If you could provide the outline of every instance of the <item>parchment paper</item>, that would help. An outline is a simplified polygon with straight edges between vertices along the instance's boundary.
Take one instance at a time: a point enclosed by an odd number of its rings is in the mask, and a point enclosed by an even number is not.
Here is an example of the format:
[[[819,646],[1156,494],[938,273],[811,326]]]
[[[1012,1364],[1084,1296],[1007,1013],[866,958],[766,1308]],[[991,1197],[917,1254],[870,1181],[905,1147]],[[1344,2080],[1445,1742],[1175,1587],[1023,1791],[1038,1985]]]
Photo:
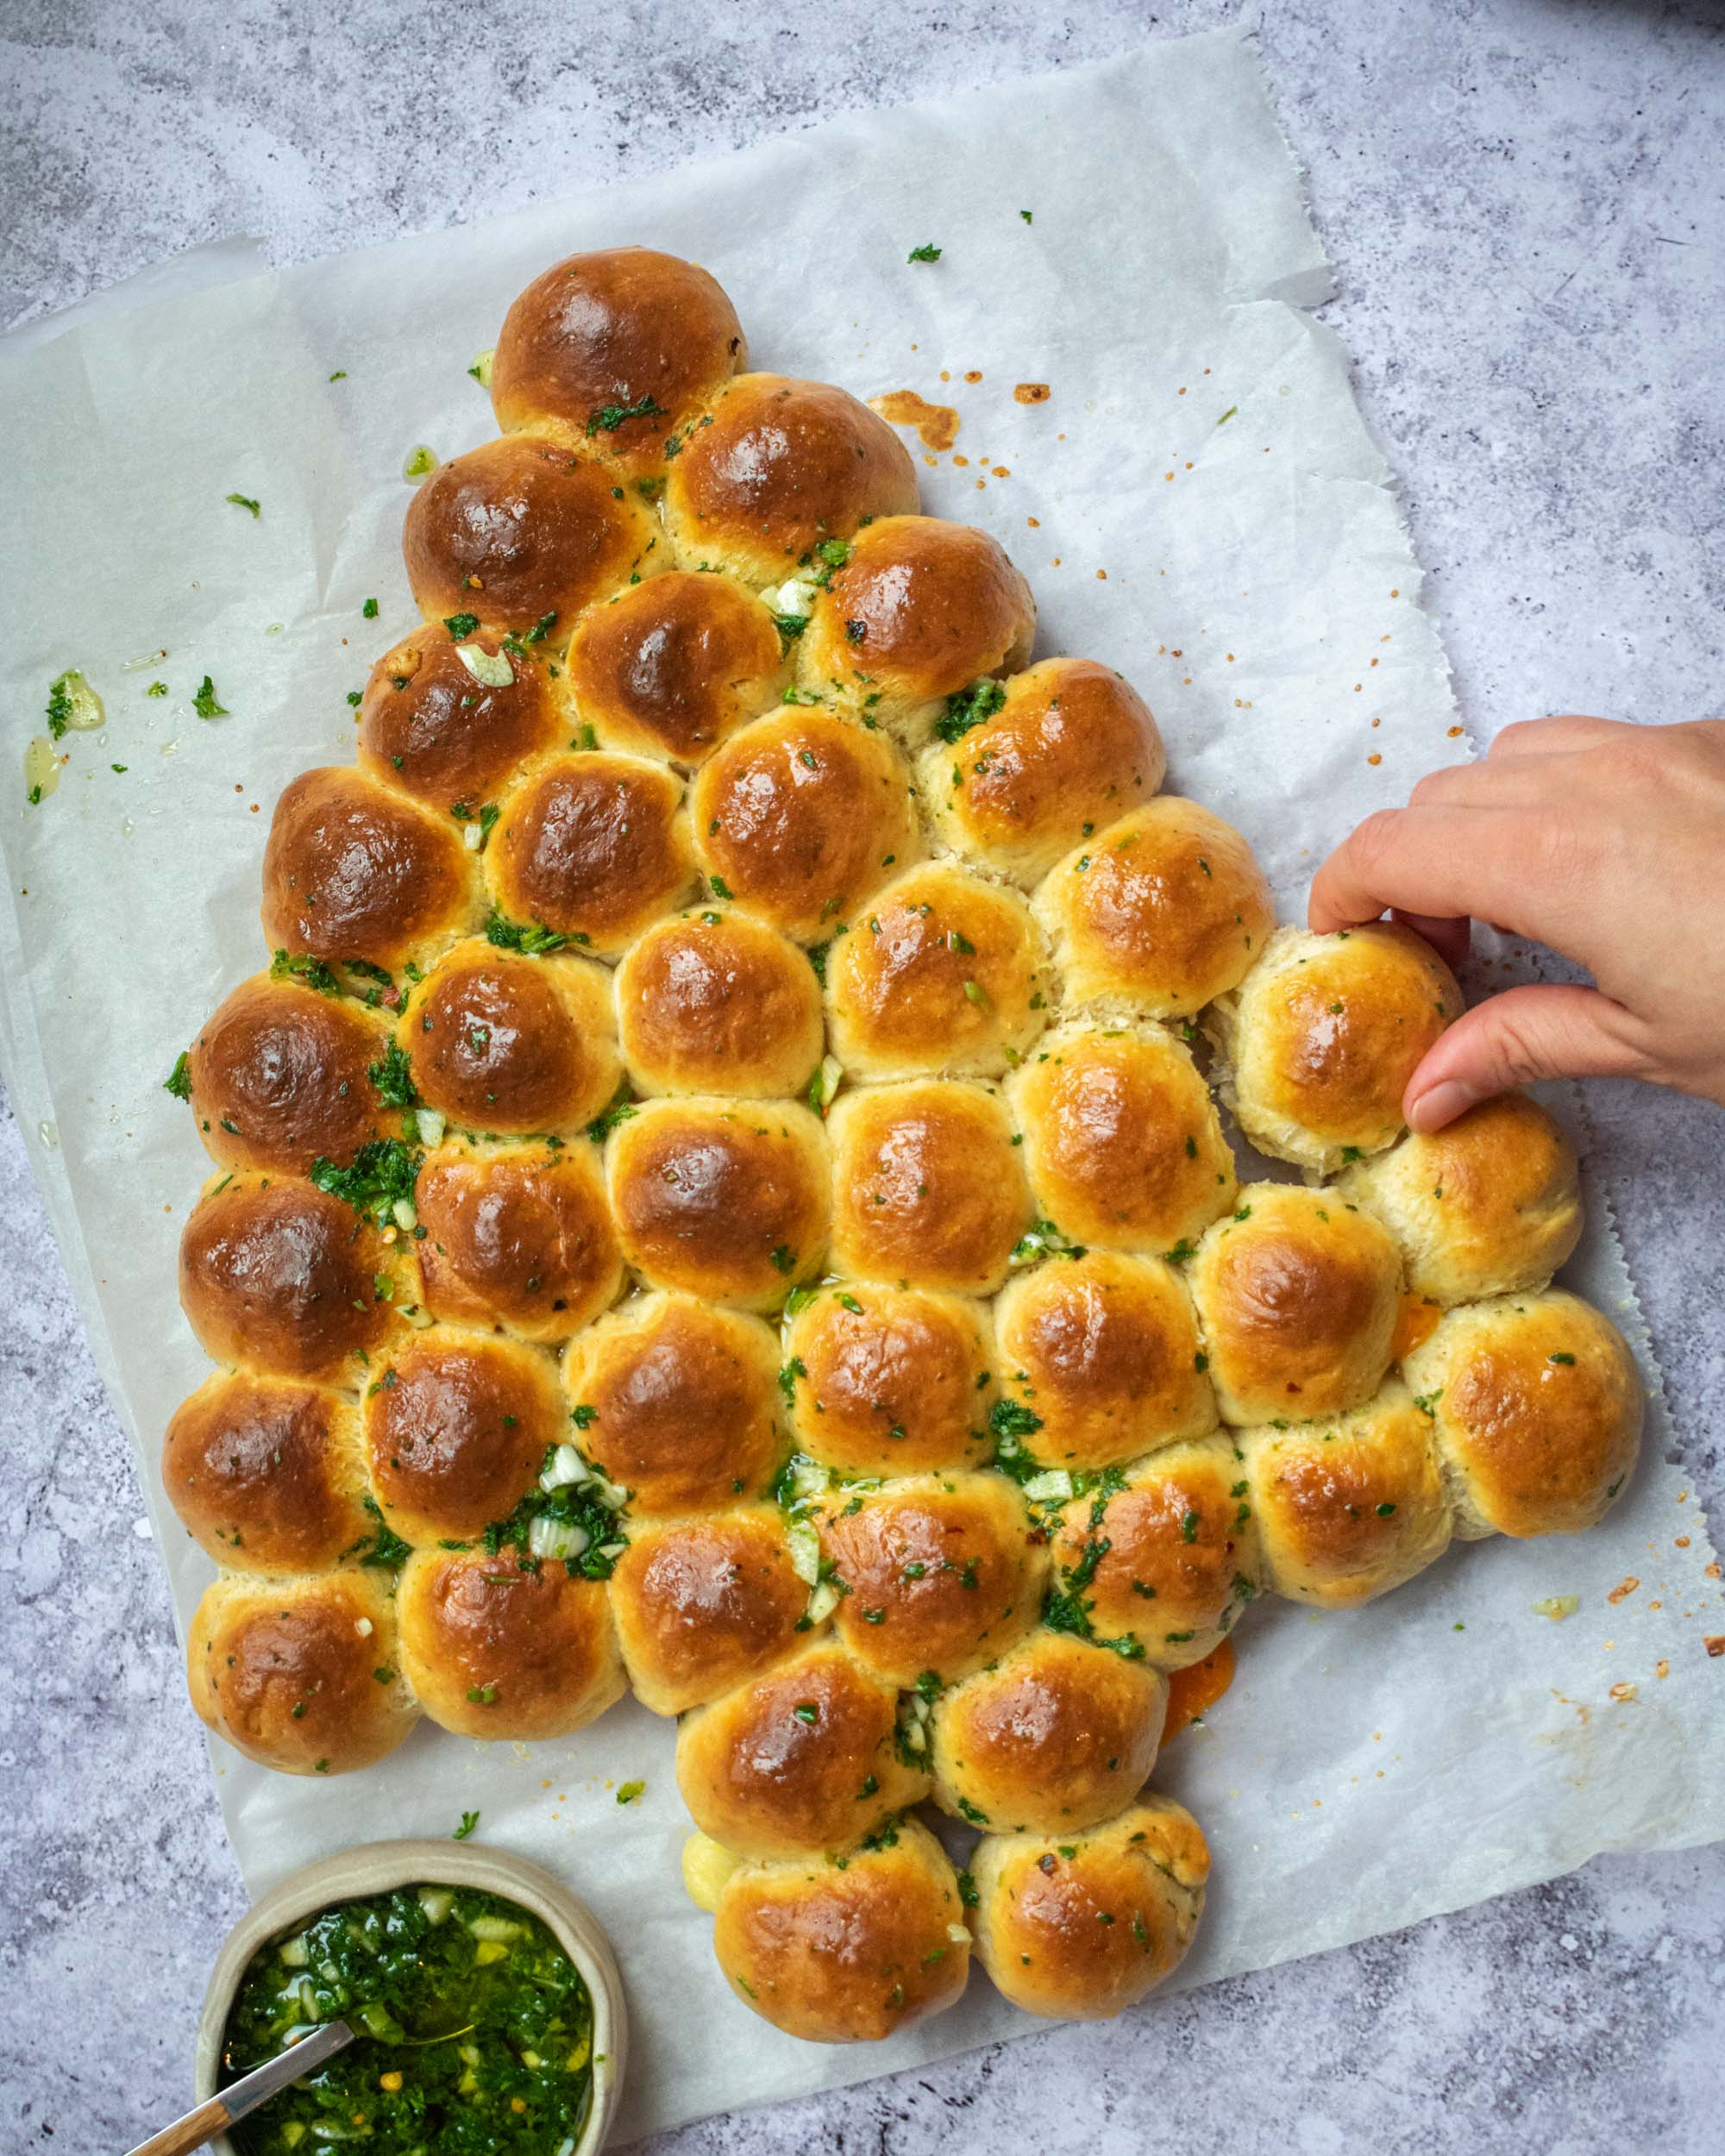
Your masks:
[[[1361,815],[1466,748],[1384,463],[1354,407],[1340,344],[1308,314],[1331,285],[1252,54],[1221,34],[944,104],[847,118],[699,168],[273,276],[241,248],[0,354],[13,500],[0,528],[6,704],[3,1063],[101,1368],[129,1429],[182,1628],[210,1572],[162,1499],[155,1458],[166,1417],[207,1368],[175,1305],[175,1241],[205,1164],[188,1119],[160,1084],[200,1019],[260,959],[258,861],[274,794],[302,767],[351,754],[349,692],[412,617],[398,554],[405,454],[421,441],[447,457],[493,432],[485,398],[465,372],[526,279],[571,248],[639,240],[704,260],[735,297],[759,365],[838,380],[864,397],[908,386],[962,411],[959,456],[922,468],[926,506],[994,531],[1030,577],[1042,607],[1041,650],[1089,654],[1120,667],[1151,699],[1172,752],[1171,781],[1242,824],[1295,918],[1312,864]],[[1186,1984],[1369,1936],[1569,1869],[1604,1847],[1679,1846],[1725,1834],[1725,1724],[1702,1634],[1725,1630],[1703,1524],[1678,1470],[1628,1272],[1596,1200],[1590,1238],[1569,1276],[1630,1332],[1653,1394],[1645,1464],[1606,1527],[1578,1540],[1465,1547],[1388,1601],[1347,1616],[1262,1604],[1242,1633],[1239,1679],[1209,1726],[1172,1745],[1157,1779],[1195,1809],[1214,1845],[1217,1883]],[[565,1873],[611,1927],[639,2031],[621,2134],[857,2078],[1029,2028],[978,1976],[957,2012],[880,2048],[827,2052],[782,2039],[726,1995],[676,1865],[687,1824],[672,1779],[673,1730],[629,1703],[567,1744],[482,1746],[425,1727],[382,1767],[327,1784],[271,1776],[212,1747],[223,1810],[249,1885],[361,1837],[445,1833],[478,1808],[483,1834]],[[108,699],[105,730],[75,736],[58,794],[26,809],[18,761],[55,674],[78,666]],[[230,716],[200,722],[189,699],[207,672]],[[1535,1601],[1578,1594],[1568,1623],[1534,1615]],[[621,1810],[612,1787],[638,1777],[645,1797]],[[1016,402],[1019,382],[1048,383],[1046,403]]]

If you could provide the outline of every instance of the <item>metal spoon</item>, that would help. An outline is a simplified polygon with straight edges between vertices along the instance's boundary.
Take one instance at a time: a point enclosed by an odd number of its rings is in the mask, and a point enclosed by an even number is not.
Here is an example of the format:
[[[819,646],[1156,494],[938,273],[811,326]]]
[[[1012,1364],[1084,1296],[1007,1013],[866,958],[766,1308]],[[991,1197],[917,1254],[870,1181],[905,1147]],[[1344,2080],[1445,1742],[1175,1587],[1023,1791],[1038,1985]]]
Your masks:
[[[267,2102],[271,2097],[334,2056],[354,2040],[356,2033],[344,2019],[323,2026],[229,2086],[130,2152],[130,2156],[185,2156]]]

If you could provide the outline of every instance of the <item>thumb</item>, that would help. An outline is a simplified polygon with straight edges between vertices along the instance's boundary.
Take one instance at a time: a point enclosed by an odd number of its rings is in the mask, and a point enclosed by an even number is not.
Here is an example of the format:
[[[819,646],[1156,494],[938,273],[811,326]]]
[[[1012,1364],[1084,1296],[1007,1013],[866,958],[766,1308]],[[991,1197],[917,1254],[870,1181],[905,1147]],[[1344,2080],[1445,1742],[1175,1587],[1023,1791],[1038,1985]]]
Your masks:
[[[1414,1131],[1435,1131],[1477,1103],[1528,1083],[1563,1076],[1647,1075],[1647,1057],[1634,1037],[1635,1022],[1625,1007],[1596,989],[1565,985],[1521,986],[1489,998],[1469,1011],[1443,1033],[1417,1069],[1404,1094],[1403,1112]]]

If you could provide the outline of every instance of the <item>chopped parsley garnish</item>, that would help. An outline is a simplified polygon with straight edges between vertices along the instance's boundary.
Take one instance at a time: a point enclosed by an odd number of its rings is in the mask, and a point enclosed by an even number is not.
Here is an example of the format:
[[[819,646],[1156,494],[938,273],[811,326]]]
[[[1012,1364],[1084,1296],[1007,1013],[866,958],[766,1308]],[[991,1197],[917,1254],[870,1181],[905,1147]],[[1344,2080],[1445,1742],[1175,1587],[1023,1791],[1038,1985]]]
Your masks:
[[[255,521],[260,516],[260,503],[257,500],[236,492],[230,492],[223,498],[227,503],[238,506],[249,512]]]
[[[948,698],[946,712],[934,724],[935,736],[946,743],[955,743],[967,731],[996,714],[1006,702],[1006,691],[1001,682],[986,676],[971,684],[969,688]]]
[[[478,1825],[481,1815],[479,1810],[462,1811],[460,1826],[452,1833],[451,1839],[456,1840],[465,1839],[473,1834]]]
[[[163,1088],[182,1101],[189,1101],[192,1094],[189,1071],[189,1051],[181,1051],[167,1080],[163,1081]]]
[[[581,939],[549,930],[542,924],[522,924],[511,922],[494,911],[486,923],[486,938],[494,946],[530,956],[546,955]]]
[[[381,1509],[374,1497],[368,1495],[361,1500],[364,1509],[377,1521],[376,1528],[356,1549],[360,1552],[361,1564],[398,1571],[411,1554],[411,1545],[392,1532],[384,1520]]]
[[[620,1806],[626,1806],[637,1801],[644,1794],[645,1785],[644,1780],[631,1780],[620,1785],[616,1791],[616,1802]]]
[[[368,1065],[368,1077],[386,1105],[403,1110],[417,1106],[419,1100],[407,1054],[393,1041],[386,1045],[382,1057]]]
[[[608,404],[598,408],[589,415],[586,428],[586,435],[590,437],[601,431],[613,434],[627,422],[632,419],[668,415],[649,392],[634,404],[624,405]]]
[[[459,612],[444,618],[443,624],[452,637],[458,642],[472,636],[479,628],[479,617],[471,612]]]
[[[633,1117],[637,1113],[626,1079],[620,1082],[618,1090],[606,1107],[587,1125],[587,1135],[594,1144],[602,1144],[622,1122]]]
[[[316,1187],[342,1200],[380,1226],[390,1224],[397,1203],[411,1204],[423,1152],[397,1139],[367,1141],[359,1148],[351,1164],[345,1169],[321,1156],[312,1164],[309,1178]]]
[[[226,707],[220,705],[211,676],[207,672],[192,699],[194,711],[200,718],[206,720],[229,715]]]
[[[279,948],[273,954],[270,968],[270,979],[276,981],[298,979],[319,993],[329,996],[341,996],[344,992],[340,981],[324,961],[305,953],[291,954]]]
[[[933,263],[941,259],[942,248],[932,243],[926,243],[911,249],[906,260],[911,263]]]

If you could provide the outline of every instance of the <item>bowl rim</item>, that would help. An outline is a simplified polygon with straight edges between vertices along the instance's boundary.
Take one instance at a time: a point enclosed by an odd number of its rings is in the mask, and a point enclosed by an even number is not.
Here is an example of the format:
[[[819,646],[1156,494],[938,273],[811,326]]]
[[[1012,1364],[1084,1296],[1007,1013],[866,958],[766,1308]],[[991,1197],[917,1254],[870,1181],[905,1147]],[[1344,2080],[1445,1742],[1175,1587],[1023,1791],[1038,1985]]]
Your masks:
[[[332,1854],[292,1871],[259,1900],[229,1933],[212,1969],[198,2026],[194,2071],[196,2102],[216,2096],[223,2036],[245,1969],[260,1946],[292,1925],[335,1903],[419,1883],[479,1888],[515,1901],[549,1925],[586,1983],[593,2011],[593,2101],[574,2156],[597,2156],[616,2115],[627,2064],[628,2015],[621,1977],[606,1934],[586,1904],[544,1868],[511,1852],[427,1837],[368,1842]],[[225,2133],[209,2144],[221,2156],[237,2156]]]

